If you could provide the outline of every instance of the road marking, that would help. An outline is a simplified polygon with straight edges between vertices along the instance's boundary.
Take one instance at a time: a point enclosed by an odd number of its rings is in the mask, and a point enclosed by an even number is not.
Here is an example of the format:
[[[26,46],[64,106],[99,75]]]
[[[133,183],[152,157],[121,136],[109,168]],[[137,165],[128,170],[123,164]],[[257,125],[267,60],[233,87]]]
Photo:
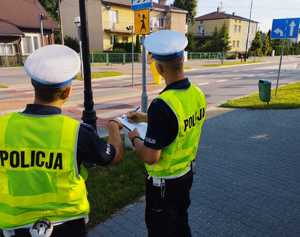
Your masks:
[[[198,83],[199,86],[209,85],[209,83],[207,82],[205,83]]]
[[[240,80],[241,78],[242,77],[238,77],[236,78],[232,78],[232,80]]]
[[[219,80],[215,82],[217,83],[227,82],[229,80],[225,79],[223,80]]]

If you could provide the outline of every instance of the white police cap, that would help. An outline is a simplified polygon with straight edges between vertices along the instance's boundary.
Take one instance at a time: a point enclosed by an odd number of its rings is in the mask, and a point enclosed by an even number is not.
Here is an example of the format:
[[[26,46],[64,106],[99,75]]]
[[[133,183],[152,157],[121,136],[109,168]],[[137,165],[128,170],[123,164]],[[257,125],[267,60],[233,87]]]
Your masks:
[[[61,88],[69,84],[76,76],[80,70],[81,64],[80,58],[76,52],[70,48],[62,45],[48,45],[37,50],[29,56],[25,62],[24,68],[29,77],[31,77],[33,83],[35,83],[51,87]]]
[[[162,61],[166,61],[174,59],[178,57],[182,57],[184,53],[184,49],[188,46],[188,41],[186,37],[183,33],[178,32],[169,30],[162,30],[151,34],[147,37],[146,38],[144,42],[144,45],[147,50],[152,53],[154,59],[160,60]]]

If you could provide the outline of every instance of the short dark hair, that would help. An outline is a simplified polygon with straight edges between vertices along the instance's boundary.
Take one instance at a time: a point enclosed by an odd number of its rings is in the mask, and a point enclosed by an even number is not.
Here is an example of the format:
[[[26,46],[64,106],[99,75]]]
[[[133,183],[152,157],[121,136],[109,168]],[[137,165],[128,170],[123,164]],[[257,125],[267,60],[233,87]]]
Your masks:
[[[176,72],[178,72],[184,69],[184,57],[178,57],[176,58],[171,60],[165,61],[158,61],[158,63]]]
[[[34,81],[32,81],[32,84],[34,88],[36,98],[43,102],[49,103],[62,99],[63,93],[64,93],[66,89],[70,87],[70,85],[67,85],[61,88],[58,88],[46,86],[39,83],[37,83]]]

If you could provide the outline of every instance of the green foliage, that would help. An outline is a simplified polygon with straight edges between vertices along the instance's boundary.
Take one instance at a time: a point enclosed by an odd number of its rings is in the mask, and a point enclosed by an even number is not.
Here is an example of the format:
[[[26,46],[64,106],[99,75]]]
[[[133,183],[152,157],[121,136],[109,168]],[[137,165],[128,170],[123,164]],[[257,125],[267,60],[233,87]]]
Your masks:
[[[193,52],[197,51],[197,41],[195,37],[192,33],[188,33],[187,35],[188,41],[188,45],[186,49],[188,51]]]
[[[51,17],[52,17],[56,20],[60,19],[59,18],[58,11],[58,0],[40,0],[40,2],[48,13],[49,13]]]
[[[140,53],[141,52],[141,48],[140,39],[139,35],[136,35],[136,40],[135,51],[136,53]]]
[[[114,43],[113,48],[113,52],[118,53],[131,53],[132,51],[132,43]]]
[[[263,50],[263,55],[267,56],[271,56],[273,48],[272,49],[271,40],[271,32],[269,31],[266,36],[264,40],[263,45],[262,52]]]
[[[134,152],[130,151],[127,151],[123,161],[118,166],[102,167],[93,168],[89,170],[89,176],[87,184],[88,188],[88,195],[91,206],[91,210],[89,226],[93,226],[105,220],[121,208],[127,205],[143,195],[144,191],[144,183],[145,171],[143,162],[139,161]]]
[[[71,48],[77,52],[79,53],[80,51],[80,46],[78,40],[68,36],[66,36],[65,39],[65,45]]]
[[[255,38],[252,43],[250,50],[250,54],[256,56],[262,56],[263,54],[263,43],[261,35],[261,33],[259,30],[256,34]]]
[[[201,47],[200,46],[201,51],[208,52],[221,52],[225,53],[229,51],[231,48],[230,44],[230,40],[227,27],[224,24],[221,29],[218,32],[218,29],[216,27],[213,34],[211,37],[207,37],[205,41],[203,43]]]
[[[260,101],[258,93],[255,93],[248,96],[237,99],[230,100],[226,102],[227,103],[221,105],[221,107],[236,108],[259,109],[287,109],[300,108],[300,99],[299,95],[300,91],[300,83],[298,82],[299,83],[295,83],[280,87],[278,91],[277,96],[275,96],[275,89],[272,90],[272,98],[270,103],[268,104],[265,103]]]
[[[231,47],[230,44],[230,40],[228,30],[226,26],[225,27],[225,23],[220,30],[220,32],[218,34],[218,41],[219,39],[218,45],[218,49],[220,52],[224,52],[225,53],[229,51],[230,51]]]
[[[174,7],[177,7],[185,10],[188,11],[188,15],[187,16],[188,22],[194,23],[194,19],[196,15],[197,5],[197,0],[175,0],[173,4]]]

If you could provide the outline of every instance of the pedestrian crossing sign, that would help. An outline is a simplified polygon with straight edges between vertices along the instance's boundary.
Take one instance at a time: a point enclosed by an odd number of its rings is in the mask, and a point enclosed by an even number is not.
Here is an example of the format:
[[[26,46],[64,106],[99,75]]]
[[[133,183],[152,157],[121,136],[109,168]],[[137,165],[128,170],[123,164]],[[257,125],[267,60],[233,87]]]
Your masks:
[[[150,10],[148,9],[144,9],[146,10],[141,10],[135,11],[135,33],[138,35],[145,35],[150,34]]]

